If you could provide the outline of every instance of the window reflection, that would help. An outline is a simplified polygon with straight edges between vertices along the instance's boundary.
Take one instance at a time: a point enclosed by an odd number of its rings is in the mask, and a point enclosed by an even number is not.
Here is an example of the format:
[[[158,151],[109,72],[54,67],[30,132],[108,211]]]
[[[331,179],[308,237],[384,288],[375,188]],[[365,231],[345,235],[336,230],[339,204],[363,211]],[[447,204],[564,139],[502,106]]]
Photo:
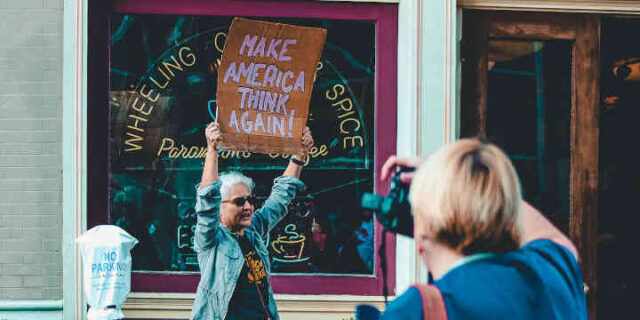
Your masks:
[[[490,40],[488,44],[488,101],[486,113],[486,127],[487,137],[505,150],[513,162],[521,180],[523,197],[544,213],[568,235],[569,212],[570,135],[571,125],[571,43],[567,41],[534,41]]]

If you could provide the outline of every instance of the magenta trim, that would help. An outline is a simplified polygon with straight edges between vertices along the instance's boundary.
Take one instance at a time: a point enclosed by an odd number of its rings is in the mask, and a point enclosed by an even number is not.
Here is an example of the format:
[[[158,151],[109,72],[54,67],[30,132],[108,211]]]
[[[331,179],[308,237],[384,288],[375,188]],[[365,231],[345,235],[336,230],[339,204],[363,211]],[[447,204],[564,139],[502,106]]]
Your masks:
[[[119,0],[115,2],[115,12],[124,13],[154,14],[209,15],[268,17],[321,18],[358,20],[376,20],[376,86],[375,175],[377,176],[384,161],[396,151],[397,85],[397,5],[379,4],[279,2],[211,0]],[[382,295],[382,276],[379,259],[377,259],[375,277],[347,276],[272,276],[273,292],[288,294],[335,294]],[[200,278],[199,274],[178,275],[169,273],[156,273],[134,272],[132,278],[132,291],[143,292],[195,292]],[[395,236],[388,233],[386,250],[387,266],[387,285],[389,294],[393,296],[395,287]],[[100,221],[107,218],[107,212],[90,210],[89,221]],[[88,78],[93,82],[104,82],[104,72],[92,72]],[[388,193],[388,185],[376,180],[375,189],[378,194]],[[380,245],[381,225],[377,224],[375,229],[376,235],[376,254]],[[89,198],[104,197],[104,194],[90,193]],[[89,22],[94,27],[95,19]]]
[[[183,274],[179,275],[168,273],[160,273],[156,272],[152,273],[138,272],[133,271],[131,278],[131,292],[167,292],[188,293],[192,293],[196,292],[197,286],[200,279],[200,274]]]
[[[343,3],[298,2],[274,1],[211,0],[115,0],[115,12],[128,13],[151,14],[198,15],[230,16],[261,17],[325,18],[355,20],[377,20],[386,15],[384,11],[393,11],[397,21],[397,6],[388,4],[365,4]]]

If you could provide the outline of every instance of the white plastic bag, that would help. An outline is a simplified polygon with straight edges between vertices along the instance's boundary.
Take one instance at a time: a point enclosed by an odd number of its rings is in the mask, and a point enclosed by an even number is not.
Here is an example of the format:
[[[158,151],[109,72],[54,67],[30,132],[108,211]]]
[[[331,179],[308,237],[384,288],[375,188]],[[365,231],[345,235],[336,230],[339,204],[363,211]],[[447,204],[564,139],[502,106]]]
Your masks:
[[[82,255],[83,263],[84,289],[89,307],[88,320],[108,320],[125,318],[121,310],[130,290],[130,282],[132,261],[130,251],[139,241],[119,227],[111,225],[101,225],[88,230],[76,240],[79,246]]]

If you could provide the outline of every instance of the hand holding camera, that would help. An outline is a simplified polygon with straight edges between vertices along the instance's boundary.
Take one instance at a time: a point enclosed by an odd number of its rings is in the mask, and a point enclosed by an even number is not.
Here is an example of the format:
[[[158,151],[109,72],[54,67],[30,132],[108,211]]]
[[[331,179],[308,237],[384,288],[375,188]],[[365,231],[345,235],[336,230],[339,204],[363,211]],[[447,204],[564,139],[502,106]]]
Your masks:
[[[417,158],[399,158],[395,156],[391,156],[384,164],[381,171],[381,180],[385,181],[391,178],[391,182],[388,196],[382,196],[371,193],[365,193],[360,201],[363,208],[372,210],[375,214],[377,219],[384,227],[388,231],[405,235],[411,237],[413,236],[413,218],[411,214],[411,208],[408,199],[409,187],[416,168],[423,162],[423,159]]]
[[[381,175],[380,177],[381,181],[386,181],[388,178],[393,176],[397,168],[414,169],[409,171],[403,170],[399,170],[401,171],[399,179],[403,183],[407,184],[411,184],[412,179],[415,173],[415,169],[421,165],[424,161],[424,158],[415,157],[413,158],[400,158],[396,156],[390,156],[384,164],[381,170]]]

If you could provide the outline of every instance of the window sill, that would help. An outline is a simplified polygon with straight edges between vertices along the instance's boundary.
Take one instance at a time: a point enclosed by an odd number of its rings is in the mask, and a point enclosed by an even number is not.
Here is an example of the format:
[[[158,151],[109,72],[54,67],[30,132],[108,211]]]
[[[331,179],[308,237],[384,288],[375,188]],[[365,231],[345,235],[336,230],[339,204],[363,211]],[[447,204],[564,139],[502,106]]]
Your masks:
[[[301,295],[275,294],[280,316],[283,320],[292,319],[350,319],[354,317],[355,307],[360,304],[370,304],[380,309],[384,309],[384,298],[380,296],[329,295]],[[152,318],[175,319],[184,319],[189,317],[195,294],[191,293],[157,293],[133,292],[129,296],[123,308],[124,313],[128,319]],[[390,301],[394,298],[389,296]]]

